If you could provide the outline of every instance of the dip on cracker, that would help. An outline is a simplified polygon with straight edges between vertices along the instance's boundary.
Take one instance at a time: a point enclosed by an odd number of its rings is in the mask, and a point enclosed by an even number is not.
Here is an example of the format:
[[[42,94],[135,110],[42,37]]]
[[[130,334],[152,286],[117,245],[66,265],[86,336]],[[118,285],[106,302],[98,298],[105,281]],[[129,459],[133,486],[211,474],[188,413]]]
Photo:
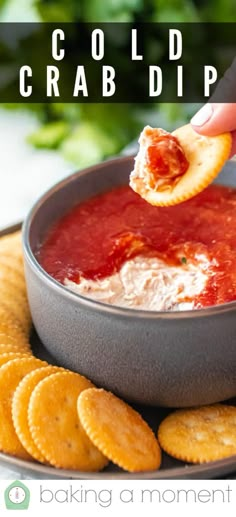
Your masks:
[[[229,156],[232,143],[231,133],[226,133],[213,137],[203,136],[196,133],[189,124],[169,133],[160,128],[144,127],[139,139],[140,148],[135,160],[134,170],[130,174],[130,187],[150,204],[157,206],[168,206],[178,204],[194,196],[210,184],[220,171],[224,163]]]

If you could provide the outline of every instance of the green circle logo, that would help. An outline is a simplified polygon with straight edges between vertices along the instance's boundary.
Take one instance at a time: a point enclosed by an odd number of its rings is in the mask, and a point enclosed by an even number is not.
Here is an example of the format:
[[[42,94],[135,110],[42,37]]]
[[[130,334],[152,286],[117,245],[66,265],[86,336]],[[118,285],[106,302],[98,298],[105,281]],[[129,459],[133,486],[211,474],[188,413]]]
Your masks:
[[[21,482],[17,480],[16,480],[7,487],[4,493],[5,504],[7,509],[28,509],[30,500],[30,492],[27,486],[25,485]]]

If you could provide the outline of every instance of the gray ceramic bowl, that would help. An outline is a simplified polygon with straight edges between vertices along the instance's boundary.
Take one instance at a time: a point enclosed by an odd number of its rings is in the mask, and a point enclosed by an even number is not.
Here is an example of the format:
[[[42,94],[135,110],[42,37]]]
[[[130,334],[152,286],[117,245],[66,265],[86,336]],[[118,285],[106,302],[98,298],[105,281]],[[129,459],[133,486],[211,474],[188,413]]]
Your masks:
[[[75,204],[95,194],[115,186],[126,183],[134,160],[128,157],[108,161],[75,174],[55,186],[36,203],[26,220],[23,230],[25,265],[29,301],[36,330],[48,350],[60,364],[87,376],[97,385],[111,390],[125,399],[143,404],[180,407],[211,403],[236,396],[236,302],[200,310],[179,312],[149,312],[120,308],[93,301],[71,292],[49,276],[40,266],[34,256],[34,252],[52,224]],[[229,162],[218,178],[218,182],[230,185],[236,184],[236,166]]]

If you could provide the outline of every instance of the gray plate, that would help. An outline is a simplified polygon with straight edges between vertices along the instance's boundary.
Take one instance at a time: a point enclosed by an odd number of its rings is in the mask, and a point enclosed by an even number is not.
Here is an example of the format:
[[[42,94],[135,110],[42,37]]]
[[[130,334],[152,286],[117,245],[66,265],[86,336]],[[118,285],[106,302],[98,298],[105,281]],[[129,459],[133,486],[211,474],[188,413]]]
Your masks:
[[[64,479],[205,479],[222,478],[234,473],[236,478],[236,455],[222,460],[207,463],[199,465],[191,465],[174,459],[164,453],[160,470],[150,472],[131,474],[120,469],[111,463],[106,469],[98,473],[91,473],[59,469],[32,462],[24,461],[8,455],[0,453],[0,465],[12,470],[17,474],[18,472],[28,478],[49,479],[55,479],[59,478]],[[136,405],[134,407],[140,412],[156,433],[159,424],[163,418],[172,410],[162,408],[144,407]],[[31,342],[34,353],[37,357],[48,360],[52,364],[56,364],[55,360],[50,356],[34,331],[32,331]],[[0,236],[8,234],[19,229],[21,225],[19,224],[7,228],[0,232]],[[236,399],[226,402],[236,406]]]

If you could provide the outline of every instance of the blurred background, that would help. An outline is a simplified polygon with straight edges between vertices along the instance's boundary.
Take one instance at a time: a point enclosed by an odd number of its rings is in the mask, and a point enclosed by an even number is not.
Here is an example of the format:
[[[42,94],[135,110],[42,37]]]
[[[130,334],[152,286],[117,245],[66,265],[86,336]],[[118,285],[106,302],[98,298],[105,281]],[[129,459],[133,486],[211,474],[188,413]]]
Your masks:
[[[145,123],[171,130],[189,120],[199,106],[195,104],[112,104],[62,104],[50,103],[48,104],[25,104],[0,105],[0,229],[23,219],[33,202],[50,186],[75,170],[101,161],[107,157],[130,152],[137,141],[138,136]],[[229,22],[235,20],[235,1],[229,0],[136,0],[0,0],[0,22],[143,22],[197,22],[201,21],[218,22]]]

